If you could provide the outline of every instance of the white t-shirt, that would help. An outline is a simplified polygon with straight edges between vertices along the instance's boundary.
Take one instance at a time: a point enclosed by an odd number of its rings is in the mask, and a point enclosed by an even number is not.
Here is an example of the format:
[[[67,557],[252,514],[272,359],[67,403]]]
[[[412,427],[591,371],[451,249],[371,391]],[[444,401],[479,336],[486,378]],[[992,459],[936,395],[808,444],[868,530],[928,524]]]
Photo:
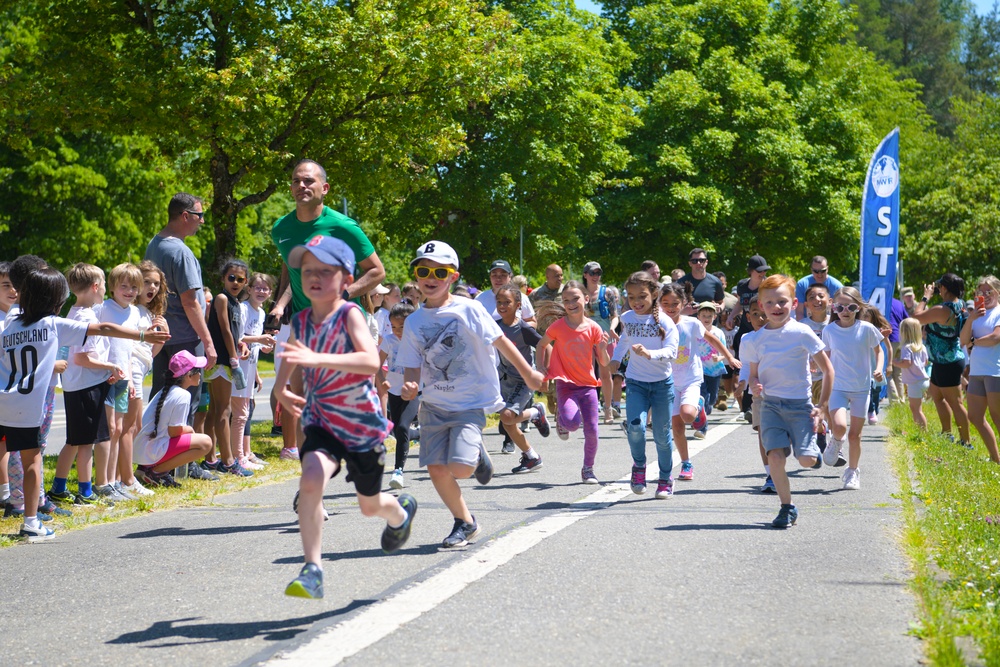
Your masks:
[[[135,463],[145,465],[154,465],[160,462],[167,451],[170,439],[168,427],[186,425],[191,403],[191,393],[177,385],[171,385],[161,408],[155,437],[151,437],[161,392],[154,395],[145,409],[142,417],[141,428],[133,443],[133,459]]]
[[[388,392],[396,396],[400,396],[404,377],[404,368],[398,364],[398,355],[400,344],[400,339],[394,334],[390,330],[388,334],[384,335],[379,344],[379,349],[387,354],[386,361],[387,370],[384,377],[390,386]]]
[[[132,345],[132,363],[133,375],[140,375],[143,377],[151,371],[152,363],[152,352],[153,344],[148,342],[130,341]],[[142,305],[136,307],[139,315],[136,326],[141,330],[148,330],[152,325],[152,315],[148,309]],[[141,390],[141,386],[135,389]]]
[[[834,390],[853,393],[870,391],[874,366],[874,348],[880,344],[883,338],[881,332],[869,322],[857,320],[851,327],[843,327],[836,322],[832,322],[823,330],[822,339],[830,351],[830,356],[834,371]]]
[[[612,360],[620,362],[631,349],[633,344],[642,344],[651,355],[651,359],[645,359],[634,353],[630,355],[625,378],[646,382],[662,381],[672,376],[671,361],[676,358],[679,338],[677,328],[669,317],[661,313],[658,322],[654,321],[651,314],[639,315],[630,310],[621,315],[622,334],[615,348]],[[661,341],[660,334],[661,326],[665,334]]]
[[[743,361],[742,352],[740,356],[742,364],[739,370],[737,381],[738,382],[748,383],[750,376],[750,362]],[[745,333],[744,333],[741,339],[741,350],[743,341],[749,340],[752,336],[756,335],[756,331],[750,331]],[[747,387],[752,392],[752,388]]]
[[[249,344],[250,356],[246,359],[238,361],[246,379],[246,386],[240,391],[233,385],[232,398],[253,398],[256,389],[255,381],[260,350],[262,345],[258,343]],[[243,329],[241,339],[246,336],[259,336],[263,334],[263,326],[265,314],[262,308],[253,308],[247,300],[240,303],[241,319],[243,323]]]
[[[676,327],[679,335],[677,355],[672,365],[675,387],[685,387],[693,383],[703,383],[703,368],[702,361],[697,352],[697,340],[704,337],[705,329],[703,325],[697,318],[681,315]]]
[[[391,332],[390,310],[384,307],[377,309],[374,315],[375,318],[378,323],[379,332],[379,336],[378,340],[380,341]]]
[[[24,325],[20,320],[12,319],[3,328],[0,352],[0,425],[18,428],[31,428],[40,426],[43,422],[45,397],[54,375],[54,367],[61,345],[82,345],[88,340],[86,323],[53,316],[49,316],[29,325]]]
[[[488,289],[480,292],[474,299],[482,304],[491,316],[495,319],[500,317],[496,310],[496,296],[492,289]],[[520,310],[520,315],[522,320],[526,320],[535,317],[535,312],[533,306],[527,296],[522,294]]]
[[[103,336],[89,336],[84,344],[70,345],[67,370],[62,374],[62,386],[65,391],[78,391],[89,388],[107,381],[110,376],[110,371],[85,368],[75,363],[74,359],[76,354],[80,352],[87,353],[92,359],[102,362],[108,361],[109,345],[108,338]],[[73,306],[67,315],[68,319],[88,324],[99,323],[98,315],[94,308]]]
[[[979,376],[1000,376],[1000,344],[991,346],[983,346],[973,345],[970,362],[970,375]],[[987,311],[985,315],[973,321],[971,326],[973,339],[991,334],[1000,324],[1000,305]]]
[[[765,396],[788,399],[810,399],[811,395],[810,357],[823,350],[826,346],[812,330],[803,323],[790,319],[782,327],[774,329],[764,327],[742,338],[740,352],[743,368],[749,368],[752,363],[758,364],[758,378]]]
[[[912,362],[910,366],[901,369],[900,379],[905,384],[910,384],[922,382],[928,378],[926,367],[928,359],[928,352],[925,345],[918,353],[911,350],[909,345],[901,345],[899,349],[899,356],[900,360],[908,360]]]
[[[112,323],[131,329],[137,329],[140,317],[138,309],[132,305],[123,307],[110,297],[104,303],[99,311],[99,321],[103,323]],[[123,369],[128,376],[131,372],[131,360],[133,341],[121,338],[108,338],[108,361]]]
[[[495,320],[480,303],[460,297],[452,297],[449,303],[438,308],[421,307],[406,319],[397,359],[401,368],[421,368],[422,401],[441,409],[449,411],[480,409],[493,412],[502,406],[494,341],[504,335]]]

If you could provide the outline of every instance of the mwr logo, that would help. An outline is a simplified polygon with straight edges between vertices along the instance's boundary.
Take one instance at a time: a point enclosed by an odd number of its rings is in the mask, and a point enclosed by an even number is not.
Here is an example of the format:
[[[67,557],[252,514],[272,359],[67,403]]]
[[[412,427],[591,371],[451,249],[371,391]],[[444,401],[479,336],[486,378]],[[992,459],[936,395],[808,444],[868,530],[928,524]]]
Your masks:
[[[872,185],[878,197],[885,198],[891,196],[897,188],[899,181],[899,175],[897,163],[891,156],[885,155],[877,160],[872,171]]]

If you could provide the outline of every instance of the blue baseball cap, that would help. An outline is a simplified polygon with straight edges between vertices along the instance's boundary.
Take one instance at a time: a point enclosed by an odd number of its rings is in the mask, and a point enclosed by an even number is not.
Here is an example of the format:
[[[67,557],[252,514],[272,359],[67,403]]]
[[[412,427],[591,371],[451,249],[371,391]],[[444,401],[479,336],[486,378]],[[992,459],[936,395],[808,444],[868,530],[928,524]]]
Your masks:
[[[290,252],[288,258],[289,268],[300,269],[302,264],[302,260],[306,252],[311,253],[324,264],[343,268],[349,273],[353,275],[355,266],[355,254],[345,242],[337,238],[321,235],[315,235],[306,244],[294,247]]]

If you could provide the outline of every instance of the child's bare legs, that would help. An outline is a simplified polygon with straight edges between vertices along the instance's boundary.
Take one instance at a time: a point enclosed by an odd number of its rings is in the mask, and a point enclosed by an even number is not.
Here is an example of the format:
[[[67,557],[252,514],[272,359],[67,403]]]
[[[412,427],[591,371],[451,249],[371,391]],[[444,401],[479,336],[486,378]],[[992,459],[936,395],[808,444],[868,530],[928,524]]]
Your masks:
[[[0,449],[3,453],[0,456],[0,485],[5,484],[9,484],[8,472],[7,471],[9,456],[9,454],[1,443],[0,445]]]
[[[860,459],[861,453],[861,432],[867,420],[863,417],[852,417],[850,419],[850,427],[847,435],[849,444],[848,467],[857,470]]]
[[[133,458],[133,443],[142,408],[143,402],[141,395],[129,400],[127,412],[122,421],[122,433],[120,441],[118,463],[118,471],[123,485],[129,486],[134,483]]]
[[[781,504],[791,504],[791,499],[790,486],[786,471],[786,455],[783,449],[779,448],[767,451],[767,461],[770,468],[770,475]]]
[[[697,405],[681,404],[679,414],[672,417],[672,423],[674,438],[674,442],[677,448],[682,461],[689,461],[688,446],[685,427],[693,422],[697,417],[699,411]]]
[[[920,428],[926,430],[927,428],[927,421],[922,409],[922,398],[909,398],[908,401],[914,421]]]
[[[833,436],[837,441],[842,441],[847,437],[848,425],[848,412],[847,408],[838,408],[832,412],[830,423]]]
[[[474,473],[474,467],[458,463],[452,463],[447,465],[437,464],[427,466],[428,473],[438,494],[446,506],[455,518],[460,519],[468,524],[472,524],[474,520],[465,502],[457,479],[466,479]]]
[[[243,452],[244,430],[249,416],[250,398],[234,398],[231,399],[231,406],[232,420],[230,429],[231,431],[231,443],[230,448],[235,459],[239,460],[249,455],[249,450]]]
[[[322,497],[326,482],[339,467],[339,464],[324,454],[314,451],[309,451],[302,460],[302,472],[300,483],[299,504],[298,508],[299,524],[305,562],[320,565],[321,559],[322,523]]]
[[[217,377],[212,380],[210,386],[210,397],[209,420],[212,426],[222,462],[229,467],[235,462],[231,446],[231,435],[229,422],[232,384],[226,377]]]
[[[962,401],[960,387],[941,387],[931,384],[929,392],[937,410],[943,434],[951,433],[952,417],[958,425],[961,441],[970,442],[969,422],[968,415]]]
[[[406,521],[407,515],[400,504],[396,497],[385,493],[379,493],[374,496],[364,496],[359,493],[357,497],[362,515],[366,517],[379,517],[385,520],[389,526],[399,527]]]
[[[90,482],[92,477],[92,470],[94,445],[73,446],[68,444],[63,447],[58,456],[55,476],[66,480],[75,460],[77,465],[78,475],[78,481],[85,483]]]
[[[997,438],[986,418],[986,411],[988,410],[995,423],[1000,416],[1000,392],[987,392],[986,396],[981,396],[971,393],[967,394],[969,420],[976,428],[983,440],[991,459],[995,462],[1000,462],[1000,455],[998,451]]]
[[[500,420],[504,427],[504,430],[518,449],[522,452],[526,452],[531,448],[527,441],[526,437],[517,425],[524,421],[527,421],[528,417],[527,413],[515,413],[512,409],[505,409],[500,412]]]
[[[111,406],[105,405],[105,411],[109,432],[109,447],[108,460],[106,472],[108,482],[113,484],[116,480],[118,475],[120,442],[123,431],[124,414],[116,411],[115,406]],[[131,460],[131,454],[128,459]]]
[[[25,517],[37,516],[40,489],[42,480],[42,460],[40,448],[21,450],[21,459],[24,471],[24,505]]]

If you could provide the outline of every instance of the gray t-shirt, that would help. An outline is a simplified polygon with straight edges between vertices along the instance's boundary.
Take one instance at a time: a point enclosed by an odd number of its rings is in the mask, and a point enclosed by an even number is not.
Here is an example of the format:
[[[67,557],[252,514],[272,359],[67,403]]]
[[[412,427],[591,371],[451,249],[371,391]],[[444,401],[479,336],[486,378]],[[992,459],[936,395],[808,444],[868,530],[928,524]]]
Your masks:
[[[165,317],[171,333],[170,345],[200,340],[188,319],[181,302],[180,294],[190,290],[196,290],[196,299],[203,313],[205,308],[205,302],[200,264],[192,252],[179,238],[171,237],[165,238],[157,235],[150,241],[145,253],[145,259],[154,262],[163,272],[166,278],[166,286],[169,290]]]

